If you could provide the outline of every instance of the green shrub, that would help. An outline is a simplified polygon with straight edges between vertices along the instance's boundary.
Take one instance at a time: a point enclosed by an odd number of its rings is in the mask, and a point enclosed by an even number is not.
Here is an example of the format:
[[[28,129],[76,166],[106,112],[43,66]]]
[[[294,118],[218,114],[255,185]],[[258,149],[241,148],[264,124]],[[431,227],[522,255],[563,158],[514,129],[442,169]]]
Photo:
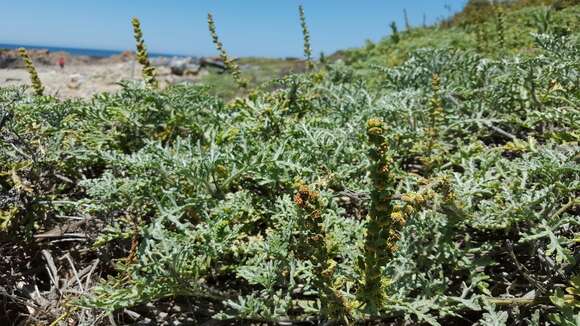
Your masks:
[[[257,321],[402,322],[437,325],[465,322],[487,324],[537,320],[568,321],[578,317],[578,308],[561,305],[576,298],[579,223],[578,218],[580,101],[577,34],[534,34],[534,51],[523,55],[507,52],[500,58],[472,51],[471,34],[460,30],[439,30],[426,44],[428,30],[414,29],[400,35],[401,64],[393,66],[383,64],[380,44],[370,51],[364,62],[330,64],[319,72],[290,76],[277,81],[273,90],[256,90],[227,104],[199,86],[176,86],[161,90],[127,82],[119,93],[98,95],[88,100],[62,100],[27,95],[22,89],[0,89],[0,230],[2,239],[25,242],[59,224],[59,216],[88,216],[98,228],[88,235],[94,247],[89,249],[94,256],[113,260],[114,269],[102,269],[103,280],[83,296],[70,295],[75,305],[112,312],[144,303],[180,296],[196,299],[190,303],[209,302],[215,307],[215,317]],[[455,38],[471,49],[449,49]],[[415,49],[439,40],[440,47]],[[570,288],[565,296],[557,290],[561,285]]]

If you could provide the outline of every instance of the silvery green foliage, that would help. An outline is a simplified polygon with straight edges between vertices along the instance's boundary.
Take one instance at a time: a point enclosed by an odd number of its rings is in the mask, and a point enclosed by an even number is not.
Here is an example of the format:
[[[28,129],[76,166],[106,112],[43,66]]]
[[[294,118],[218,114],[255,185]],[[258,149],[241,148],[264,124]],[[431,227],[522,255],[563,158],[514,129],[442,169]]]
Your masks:
[[[503,326],[507,325],[508,317],[508,313],[505,311],[496,311],[496,307],[489,305],[485,307],[486,309],[486,313],[484,313],[482,319],[479,324],[483,326]]]
[[[340,63],[323,72],[286,78],[274,92],[259,92],[225,104],[198,87],[180,86],[157,92],[127,84],[119,94],[101,94],[89,101],[59,101],[49,98],[29,98],[13,90],[0,90],[2,109],[10,114],[1,130],[0,181],[2,215],[15,234],[30,236],[35,223],[46,229],[55,223],[51,216],[68,213],[92,217],[104,226],[95,233],[96,246],[115,254],[117,270],[77,304],[111,311],[176,295],[212,301],[220,308],[219,317],[269,321],[315,319],[320,307],[311,259],[301,257],[299,237],[303,232],[292,197],[298,184],[316,185],[324,203],[320,213],[327,247],[336,263],[332,287],[348,302],[354,320],[367,319],[356,297],[370,188],[365,123],[372,116],[384,120],[403,170],[396,194],[416,191],[433,180],[448,180],[453,200],[437,189],[427,205],[415,211],[403,230],[396,255],[382,270],[389,280],[388,299],[377,318],[399,318],[438,326],[472,311],[482,325],[502,325],[516,318],[531,318],[531,312],[512,313],[508,307],[483,305],[487,297],[521,296],[543,285],[565,282],[577,266],[578,252],[575,235],[580,231],[577,212],[573,207],[559,211],[577,197],[580,186],[578,52],[569,51],[571,38],[537,37],[544,50],[534,58],[511,56],[491,60],[468,51],[419,49],[401,66],[382,70],[380,88],[357,77]],[[426,156],[432,74],[440,75],[444,116],[431,158]],[[508,254],[506,239],[511,241],[516,257],[538,283],[528,281]],[[26,210],[38,211],[38,220],[31,222]],[[423,163],[427,158],[434,162],[428,170]],[[130,251],[130,240],[138,245],[135,252]]]

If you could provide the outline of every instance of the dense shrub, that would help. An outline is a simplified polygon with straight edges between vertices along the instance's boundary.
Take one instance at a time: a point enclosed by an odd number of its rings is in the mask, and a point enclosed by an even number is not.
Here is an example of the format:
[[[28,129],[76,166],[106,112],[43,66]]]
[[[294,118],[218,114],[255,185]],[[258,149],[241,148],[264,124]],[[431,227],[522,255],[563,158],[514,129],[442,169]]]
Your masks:
[[[61,101],[51,97],[31,97],[20,89],[1,89],[0,231],[5,239],[22,241],[57,224],[59,216],[73,215],[90,218],[95,254],[114,255],[115,270],[88,294],[75,299],[75,305],[112,311],[168,297],[183,296],[214,302],[218,309],[217,317],[271,321],[282,320],[335,319],[343,322],[398,318],[435,325],[457,322],[496,325],[511,321],[551,321],[570,326],[578,316],[578,308],[561,304],[578,292],[564,296],[557,286],[577,287],[580,223],[578,218],[580,101],[577,36],[537,34],[535,56],[506,56],[496,60],[466,49],[411,50],[408,59],[395,67],[376,67],[371,83],[340,63],[312,73],[287,77],[271,92],[258,91],[225,104],[198,86],[177,86],[160,91],[129,83],[117,94],[100,94],[89,100]],[[370,251],[386,247],[390,254],[378,253],[376,282],[382,298],[371,300],[377,306],[369,309],[371,285],[361,282],[369,271]],[[368,246],[370,227],[389,237],[386,245]]]

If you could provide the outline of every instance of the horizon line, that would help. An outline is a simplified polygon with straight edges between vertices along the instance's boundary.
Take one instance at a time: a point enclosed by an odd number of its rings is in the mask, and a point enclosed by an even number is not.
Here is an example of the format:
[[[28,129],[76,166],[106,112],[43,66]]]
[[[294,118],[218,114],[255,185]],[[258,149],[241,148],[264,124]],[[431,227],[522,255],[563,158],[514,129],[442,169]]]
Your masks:
[[[97,51],[115,53],[119,54],[127,51],[135,53],[135,49],[120,49],[100,48],[80,47],[72,46],[50,45],[45,44],[41,45],[6,42],[0,41],[0,49],[17,49],[21,47],[23,48],[36,49],[43,49],[50,50],[50,48],[57,49],[61,49],[65,52],[69,52],[69,54],[76,55],[65,50],[78,50]],[[161,52],[157,51],[152,51],[148,54],[153,57],[155,56],[174,57],[193,57],[197,58],[208,57],[216,57],[220,55],[217,53],[213,55],[198,55],[178,53]],[[300,57],[289,55],[281,56],[263,55],[259,56],[253,55],[248,56],[240,56],[237,58],[256,58],[279,59],[295,58],[299,59]],[[3,46],[8,46],[7,48]]]

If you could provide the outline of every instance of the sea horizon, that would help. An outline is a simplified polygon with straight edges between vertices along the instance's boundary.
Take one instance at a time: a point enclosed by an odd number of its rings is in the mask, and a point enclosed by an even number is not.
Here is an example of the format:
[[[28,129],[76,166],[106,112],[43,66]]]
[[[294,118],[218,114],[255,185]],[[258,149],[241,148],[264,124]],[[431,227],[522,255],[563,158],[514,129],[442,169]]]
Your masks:
[[[135,51],[132,49],[121,50],[99,49],[84,48],[68,47],[52,46],[36,45],[18,44],[10,43],[0,43],[0,49],[16,49],[20,48],[33,49],[40,50],[45,49],[51,52],[66,52],[74,56],[81,56],[98,57],[100,58],[105,57],[109,57],[120,54],[126,51]],[[179,57],[194,56],[192,55],[174,54],[166,53],[150,52],[150,57]]]

